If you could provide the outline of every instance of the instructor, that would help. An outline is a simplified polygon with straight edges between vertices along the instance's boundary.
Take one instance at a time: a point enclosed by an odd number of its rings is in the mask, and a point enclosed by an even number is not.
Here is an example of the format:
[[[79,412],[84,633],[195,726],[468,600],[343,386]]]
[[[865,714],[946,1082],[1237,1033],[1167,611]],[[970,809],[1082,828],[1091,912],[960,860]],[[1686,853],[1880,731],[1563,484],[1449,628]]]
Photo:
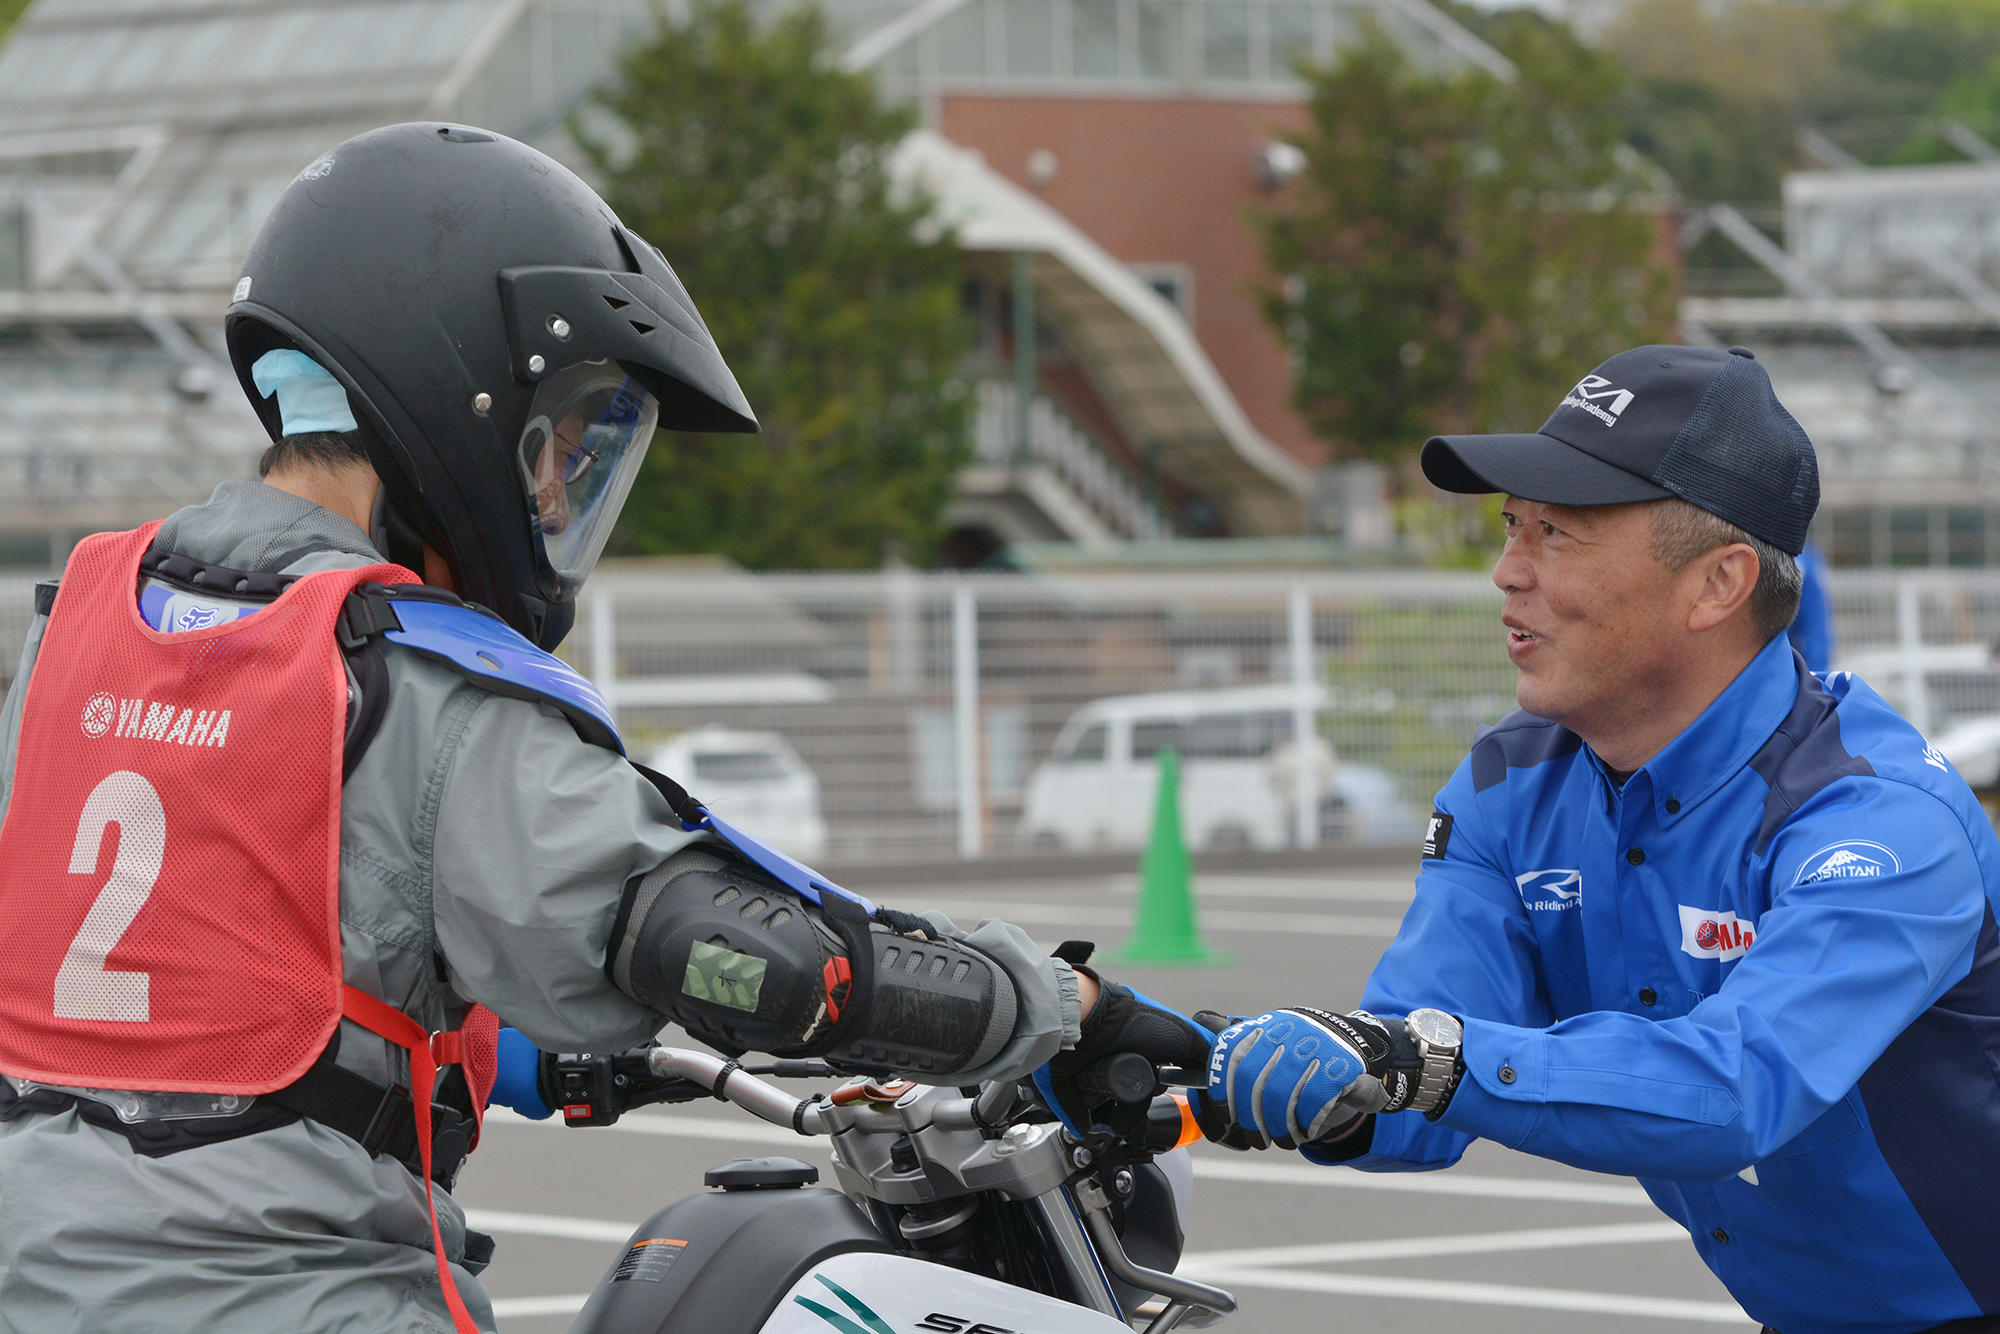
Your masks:
[[[1432,438],[1421,456],[1426,476],[1449,492],[1504,492],[1505,546],[1493,572],[1520,708],[1483,733],[1437,798],[1412,906],[1353,1014],[1279,1008],[1230,1027],[1213,1050],[1210,1091],[1246,1135],[1369,1171],[1448,1168],[1476,1137],[1587,1169],[1637,1177],[1751,1316],[1783,1334],[1901,1334],[1942,1328],[1991,1331],[2000,1307],[2000,977],[2000,844],[1964,783],[1933,747],[1858,679],[1809,674],[1783,635],[1798,605],[1800,553],[1820,490],[1812,448],[1750,353],[1653,345],[1619,354],[1579,381],[1537,434]]]

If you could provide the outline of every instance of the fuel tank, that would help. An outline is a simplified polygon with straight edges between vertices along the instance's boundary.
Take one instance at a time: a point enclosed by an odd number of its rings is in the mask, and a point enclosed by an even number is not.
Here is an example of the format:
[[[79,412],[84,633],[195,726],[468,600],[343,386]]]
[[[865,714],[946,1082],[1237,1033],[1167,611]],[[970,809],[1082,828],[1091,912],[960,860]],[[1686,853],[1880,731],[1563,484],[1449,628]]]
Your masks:
[[[850,1253],[887,1253],[889,1248],[859,1209],[839,1191],[812,1185],[818,1169],[793,1158],[757,1158],[723,1163],[706,1174],[711,1189],[669,1204],[640,1226],[593,1290],[571,1330],[579,1334],[759,1334],[787,1295],[825,1261]]]

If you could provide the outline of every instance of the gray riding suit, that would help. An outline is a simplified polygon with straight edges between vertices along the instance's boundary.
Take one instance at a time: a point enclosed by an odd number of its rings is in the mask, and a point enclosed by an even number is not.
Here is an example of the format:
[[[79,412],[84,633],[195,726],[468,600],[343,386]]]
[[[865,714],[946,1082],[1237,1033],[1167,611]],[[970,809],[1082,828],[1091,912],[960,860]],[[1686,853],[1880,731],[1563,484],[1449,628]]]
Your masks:
[[[471,1002],[489,1007],[545,1050],[607,1050],[644,1042],[661,1029],[664,1016],[618,991],[606,977],[606,949],[626,885],[707,836],[686,834],[657,790],[615,753],[584,741],[556,708],[491,693],[435,661],[385,647],[390,686],[385,720],[342,791],[339,902],[345,981],[395,1004],[432,1030],[456,1027]],[[0,1121],[0,1332],[117,1334],[451,1330],[436,1271],[422,1183],[401,1164],[309,1119],[159,1157],[139,1156],[124,1135],[86,1122],[75,1108]],[[165,521],[156,544],[208,564],[293,574],[380,561],[365,535],[345,518],[258,482],[232,482]],[[988,921],[958,937],[996,962],[1013,981],[1019,1010],[1013,1035],[990,1062],[953,1080],[1022,1075],[1077,1039],[1079,1010],[1074,974],[1045,959],[1018,928]],[[437,1213],[462,1298],[483,1329],[493,1327],[491,1307],[475,1277],[492,1243],[467,1231],[462,1210],[440,1190]],[[403,1052],[343,1020],[338,1063],[378,1082],[407,1082]],[[24,697],[44,622],[37,620],[0,718],[0,804],[10,794]]]

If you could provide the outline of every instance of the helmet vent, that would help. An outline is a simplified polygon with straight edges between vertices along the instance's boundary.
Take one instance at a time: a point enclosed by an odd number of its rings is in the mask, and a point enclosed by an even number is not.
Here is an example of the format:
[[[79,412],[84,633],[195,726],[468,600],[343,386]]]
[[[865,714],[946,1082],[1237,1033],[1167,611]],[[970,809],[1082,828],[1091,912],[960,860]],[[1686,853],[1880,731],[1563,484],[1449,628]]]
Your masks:
[[[641,335],[648,335],[653,332],[656,326],[642,323],[638,321],[634,320],[629,322],[634,330]]]
[[[602,298],[608,306],[614,310],[621,310],[631,303],[627,301],[607,295]]]

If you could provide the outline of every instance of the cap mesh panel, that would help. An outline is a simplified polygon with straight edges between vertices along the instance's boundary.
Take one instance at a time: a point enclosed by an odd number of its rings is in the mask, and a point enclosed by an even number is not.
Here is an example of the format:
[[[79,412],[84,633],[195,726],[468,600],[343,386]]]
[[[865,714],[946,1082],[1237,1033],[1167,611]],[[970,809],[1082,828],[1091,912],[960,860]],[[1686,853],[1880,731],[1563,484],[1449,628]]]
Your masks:
[[[1653,480],[1695,505],[1729,521],[1786,552],[1796,555],[1802,548],[1819,493],[1816,461],[1806,433],[1778,402],[1762,367],[1747,358],[1733,357],[1715,377],[1655,471]]]

